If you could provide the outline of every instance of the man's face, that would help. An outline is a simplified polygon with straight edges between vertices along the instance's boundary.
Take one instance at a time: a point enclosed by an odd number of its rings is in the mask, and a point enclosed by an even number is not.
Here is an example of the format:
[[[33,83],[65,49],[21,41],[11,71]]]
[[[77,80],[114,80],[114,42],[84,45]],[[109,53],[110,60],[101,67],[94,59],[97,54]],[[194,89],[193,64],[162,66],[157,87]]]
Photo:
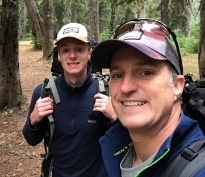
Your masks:
[[[87,61],[89,60],[91,52],[91,50],[88,44],[76,39],[72,38],[66,38],[61,40],[60,43],[58,47],[58,57],[66,74],[71,75],[83,75],[87,73]]]
[[[179,103],[178,99],[180,95],[183,90],[183,85],[184,81],[183,77],[179,76],[176,80],[172,82],[170,72],[167,65],[165,61],[160,61],[152,59],[133,49],[134,48],[128,48],[120,49],[115,52],[112,58],[111,64],[110,75],[110,90],[112,102],[114,109],[120,120],[123,125],[130,130],[146,132],[152,131],[153,127],[157,132],[166,124],[171,120],[176,110],[180,112],[180,102],[178,108],[174,110],[173,108],[176,102]]]

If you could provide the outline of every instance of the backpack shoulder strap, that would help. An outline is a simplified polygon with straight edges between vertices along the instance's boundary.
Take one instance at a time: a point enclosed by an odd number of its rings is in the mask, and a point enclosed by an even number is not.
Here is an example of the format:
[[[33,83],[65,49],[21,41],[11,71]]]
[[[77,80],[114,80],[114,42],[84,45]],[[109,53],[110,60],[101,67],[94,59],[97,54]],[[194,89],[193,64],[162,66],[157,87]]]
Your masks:
[[[108,81],[106,79],[101,73],[97,72],[95,73],[93,73],[91,74],[94,80],[97,84],[97,93],[101,93],[107,96],[109,96],[109,92]]]
[[[54,129],[54,122],[53,115],[51,114],[47,116],[48,120],[49,123],[48,128],[45,133],[44,142],[45,155],[43,156],[44,158],[41,165],[41,177],[46,177],[51,175],[52,163],[53,158],[52,157],[52,153],[50,150],[50,145],[53,137]],[[48,97],[50,97],[54,99],[56,104],[61,103],[60,98],[56,87],[55,80],[58,77],[52,74],[50,77],[45,79],[42,86],[41,94],[41,98]]]
[[[190,146],[185,148],[173,161],[167,169],[163,175],[165,177],[193,177],[200,169],[205,168],[205,140],[198,140],[190,145]]]
[[[56,76],[51,75],[50,77],[45,79],[42,86],[41,94],[41,98],[48,97],[52,97],[55,101],[56,104],[59,104],[61,102],[60,99],[56,86],[55,82]],[[48,149],[52,140],[53,135],[54,131],[54,120],[52,114],[51,114],[47,116],[49,123],[49,132],[47,136],[48,140],[46,141],[44,141],[45,150],[46,154],[48,153]],[[48,148],[46,147],[47,145],[48,147]]]

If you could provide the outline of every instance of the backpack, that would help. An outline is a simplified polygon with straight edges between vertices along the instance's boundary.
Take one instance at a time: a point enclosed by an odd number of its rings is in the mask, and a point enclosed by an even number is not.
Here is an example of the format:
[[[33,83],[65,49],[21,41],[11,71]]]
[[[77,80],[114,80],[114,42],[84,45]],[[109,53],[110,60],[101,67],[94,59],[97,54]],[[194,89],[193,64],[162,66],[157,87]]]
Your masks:
[[[165,172],[162,176],[165,177],[194,177],[197,173],[197,172],[203,168],[205,168],[205,140],[199,140],[189,145],[191,146],[187,147],[184,149],[182,151],[173,161],[168,167]]]
[[[48,57],[52,57],[51,76],[50,74],[49,78],[45,78],[43,83],[42,86],[41,94],[41,98],[48,97],[50,97],[54,99],[56,105],[60,103],[60,99],[55,83],[55,79],[61,74],[62,68],[61,64],[58,60],[58,53],[57,48],[56,46]],[[52,115],[48,115],[47,117],[49,122],[48,127],[44,136],[44,144],[45,154],[42,155],[43,159],[41,166],[41,177],[51,177],[52,167],[52,159],[53,161],[52,153],[50,150],[50,143],[51,143],[54,131],[54,120]],[[101,93],[106,95],[109,96],[108,77],[99,72],[96,72],[95,68],[91,65],[90,61],[88,64],[92,68],[92,72],[91,73],[92,77],[96,83],[97,86],[96,93]],[[103,114],[100,112],[93,112],[88,114],[91,119],[91,122],[93,118],[94,119],[100,115],[98,114]]]
[[[185,114],[194,119],[198,121],[201,128],[204,133],[205,133],[205,79],[198,80],[194,81],[192,78],[193,75],[189,73],[185,75],[185,85],[184,90],[182,96],[182,108]]]
[[[198,140],[190,145],[190,146],[183,149],[182,151],[173,161],[168,167],[163,175],[163,177],[194,177],[200,169],[205,168],[205,140]],[[205,134],[205,79],[198,80],[194,81],[192,77],[193,75],[189,73],[185,75],[185,85],[182,96],[182,108],[185,114],[186,115],[187,115],[193,119],[197,120],[201,129]]]

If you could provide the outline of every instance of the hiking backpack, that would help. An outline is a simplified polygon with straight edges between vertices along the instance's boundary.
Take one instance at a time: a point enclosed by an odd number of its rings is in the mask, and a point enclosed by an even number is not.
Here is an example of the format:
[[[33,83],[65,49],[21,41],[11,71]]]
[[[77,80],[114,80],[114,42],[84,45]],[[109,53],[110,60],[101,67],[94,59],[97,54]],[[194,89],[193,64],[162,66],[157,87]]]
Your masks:
[[[182,151],[173,161],[168,167],[163,175],[163,177],[194,177],[197,173],[197,172],[203,168],[205,168],[205,140],[198,140],[190,145],[190,146],[183,149]],[[185,85],[182,96],[182,108],[185,114],[186,115],[187,115],[193,119],[197,120],[201,129],[205,134],[205,79],[198,80],[194,81],[192,77],[193,75],[189,73],[183,76],[185,76]]]
[[[205,133],[205,79],[198,80],[194,81],[192,77],[193,75],[189,73],[185,75],[185,85],[184,90],[182,96],[182,108],[185,114],[194,119],[198,121],[201,128],[204,133]]]
[[[190,146],[183,149],[182,151],[173,161],[168,167],[163,174],[162,177],[194,177],[198,172],[200,170],[204,168],[205,168],[205,140],[198,140],[190,145]]]
[[[48,57],[52,57],[51,74],[49,78],[45,78],[45,79],[42,85],[41,96],[41,98],[48,97],[54,98],[55,104],[59,104],[60,102],[60,98],[56,87],[55,80],[61,73],[62,72],[62,68],[61,64],[58,60],[58,53],[57,48],[56,46]],[[52,158],[53,160],[52,154],[50,150],[50,143],[51,143],[54,131],[54,120],[52,114],[47,116],[49,124],[44,137],[44,144],[45,154],[41,155],[43,159],[41,166],[41,177],[49,177],[51,176],[52,166]],[[89,61],[88,64],[91,67],[92,71],[91,73],[92,77],[96,83],[97,87],[96,93],[101,93],[106,95],[109,96],[108,77],[99,72],[96,72],[94,67]],[[98,117],[101,112],[91,112],[90,114],[89,112],[89,117],[93,119],[94,118]]]

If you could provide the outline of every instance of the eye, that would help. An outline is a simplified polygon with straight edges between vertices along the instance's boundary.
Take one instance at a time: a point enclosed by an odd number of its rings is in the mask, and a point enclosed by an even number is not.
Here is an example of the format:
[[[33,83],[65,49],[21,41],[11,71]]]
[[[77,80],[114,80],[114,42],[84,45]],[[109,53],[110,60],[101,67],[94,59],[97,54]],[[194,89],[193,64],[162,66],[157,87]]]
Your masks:
[[[152,78],[154,76],[155,72],[151,70],[145,70],[137,74],[137,76],[142,78],[147,79]]]
[[[113,80],[118,80],[122,78],[123,78],[124,74],[118,73],[114,73],[110,75],[110,79]]]
[[[83,51],[83,47],[81,46],[76,46],[75,51],[78,52],[82,52]]]
[[[66,53],[68,52],[68,49],[64,49],[63,52]]]
[[[68,48],[64,47],[63,46],[60,50],[60,53],[65,53],[69,52]]]

